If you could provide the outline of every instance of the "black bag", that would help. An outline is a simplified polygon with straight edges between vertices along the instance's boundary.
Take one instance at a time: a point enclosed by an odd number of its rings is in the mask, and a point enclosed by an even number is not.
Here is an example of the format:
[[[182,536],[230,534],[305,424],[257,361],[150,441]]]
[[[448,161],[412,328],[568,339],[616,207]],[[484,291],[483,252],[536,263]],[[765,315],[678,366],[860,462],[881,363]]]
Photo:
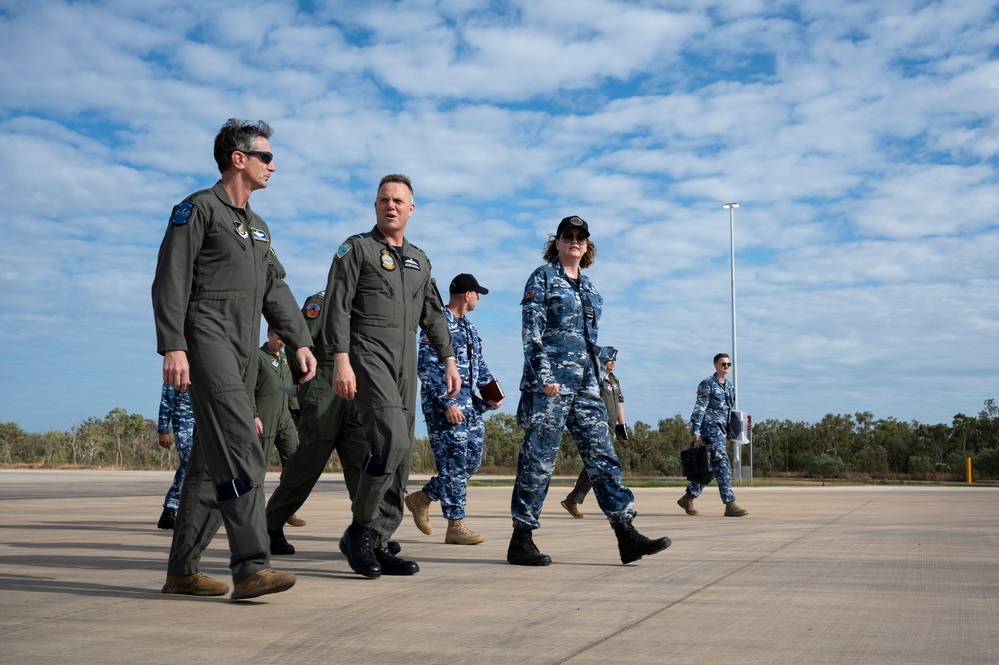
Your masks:
[[[680,454],[682,471],[687,479],[691,481],[705,483],[710,481],[712,472],[710,461],[710,453],[707,446],[691,444],[689,448],[681,451]],[[703,480],[706,475],[708,480]]]

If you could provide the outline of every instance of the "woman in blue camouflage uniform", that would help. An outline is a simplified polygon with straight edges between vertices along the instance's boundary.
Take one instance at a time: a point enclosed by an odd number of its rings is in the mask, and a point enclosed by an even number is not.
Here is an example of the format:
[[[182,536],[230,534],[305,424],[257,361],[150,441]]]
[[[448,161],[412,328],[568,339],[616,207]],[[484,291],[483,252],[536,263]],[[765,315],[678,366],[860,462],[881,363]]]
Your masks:
[[[537,268],[527,281],[522,302],[523,336],[525,359],[517,418],[525,434],[518,458],[518,468],[511,504],[514,531],[507,554],[508,563],[520,565],[550,565],[551,558],[539,552],[532,538],[549,487],[563,430],[567,428],[576,444],[600,506],[617,535],[621,561],[626,564],[669,547],[669,538],[649,539],[634,530],[633,493],[621,483],[622,470],[609,435],[606,410],[600,392],[604,364],[613,357],[613,350],[598,347],[597,335],[603,300],[581,269],[591,266],[597,248],[589,240],[588,224],[576,215],[562,219],[554,236],[550,237],[543,255],[547,263]]]

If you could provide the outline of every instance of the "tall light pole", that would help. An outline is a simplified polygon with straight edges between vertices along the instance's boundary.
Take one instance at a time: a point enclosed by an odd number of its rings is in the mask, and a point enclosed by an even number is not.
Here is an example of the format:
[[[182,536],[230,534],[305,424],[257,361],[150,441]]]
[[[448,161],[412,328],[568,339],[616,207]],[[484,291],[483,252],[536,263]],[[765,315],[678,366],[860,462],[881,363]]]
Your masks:
[[[735,394],[734,410],[738,410],[737,357],[736,310],[734,235],[734,209],[739,207],[738,202],[724,203],[723,208],[728,209],[730,214],[730,256],[731,278],[731,313],[732,335],[732,366],[731,370],[733,386]],[[741,484],[742,478],[741,444],[737,440],[733,444],[733,460],[737,477]]]
[[[734,237],[734,210],[740,206],[737,202],[723,204],[723,208],[728,209],[730,213],[730,256],[731,278],[731,316],[732,338],[732,375],[733,385],[735,392],[735,400],[734,409],[738,410],[738,406],[737,359],[736,313],[736,293],[735,270]]]

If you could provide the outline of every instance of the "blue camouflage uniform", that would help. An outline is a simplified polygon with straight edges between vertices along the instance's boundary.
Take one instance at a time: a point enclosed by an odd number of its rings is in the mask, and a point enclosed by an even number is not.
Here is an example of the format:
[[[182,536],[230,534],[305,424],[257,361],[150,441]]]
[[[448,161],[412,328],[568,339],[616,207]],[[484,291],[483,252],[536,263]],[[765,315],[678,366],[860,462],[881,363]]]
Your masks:
[[[597,346],[598,324],[602,309],[602,298],[582,271],[577,284],[567,276],[558,258],[535,270],[527,281],[522,302],[523,329],[522,333],[525,359],[517,417],[525,435],[519,454],[517,474],[511,502],[514,528],[537,530],[540,525],[538,520],[554,469],[562,432],[567,428],[575,442],[592,483],[597,502],[613,526],[630,523],[635,517],[633,493],[622,484],[622,468],[613,446],[607,424],[607,413],[600,391],[605,362],[613,358],[613,350]],[[548,397],[543,392],[544,384],[559,383],[559,397]]]
[[[732,474],[727,453],[727,429],[730,412],[735,402],[734,384],[728,381],[720,383],[715,373],[699,383],[695,406],[690,419],[692,435],[698,434],[710,451],[712,474],[717,481],[722,501],[727,504],[736,500],[731,487]],[[699,496],[707,484],[691,481],[686,488],[687,494],[694,498]]]
[[[473,393],[472,388],[481,388],[493,380],[482,354],[481,340],[472,322],[467,317],[457,318],[446,305],[443,310],[452,339],[455,360],[462,383],[459,394],[448,399],[445,381],[445,370],[427,336],[421,333],[418,358],[418,372],[421,383],[421,405],[427,426],[429,440],[439,472],[423,486],[423,492],[434,501],[440,501],[443,515],[450,520],[464,519],[465,514],[467,482],[481,465],[485,429],[482,415],[490,406],[478,395]],[[443,413],[454,404],[459,407],[464,417],[463,423],[450,424]]]
[[[179,466],[175,474],[173,482],[164,500],[164,507],[176,511],[179,506],[180,494],[185,476],[193,442],[194,421],[189,392],[182,392],[164,382],[162,387],[157,430],[158,434],[168,434],[172,426],[174,443],[179,460]]]

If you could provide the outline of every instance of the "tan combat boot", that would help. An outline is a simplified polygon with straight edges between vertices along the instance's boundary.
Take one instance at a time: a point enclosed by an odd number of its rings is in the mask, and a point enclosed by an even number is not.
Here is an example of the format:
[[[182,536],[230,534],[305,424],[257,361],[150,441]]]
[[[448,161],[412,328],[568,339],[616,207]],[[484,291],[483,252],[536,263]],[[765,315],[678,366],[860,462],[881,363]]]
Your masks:
[[[484,537],[480,534],[469,529],[465,525],[462,518],[454,520],[450,520],[446,534],[445,544],[472,545],[478,544],[484,541]]]
[[[268,569],[263,569],[254,573],[249,577],[235,585],[231,598],[233,600],[248,599],[284,591],[291,588],[297,580],[293,572],[278,572]]]
[[[429,507],[432,501],[428,495],[421,489],[413,493],[408,494],[405,499],[405,503],[407,507],[412,513],[416,527],[423,533],[428,535],[432,533],[432,526],[429,520]]]
[[[740,517],[748,514],[748,511],[739,507],[734,501],[733,501],[726,504],[724,516]]]
[[[567,498],[560,502],[562,507],[574,518],[583,518],[584,514],[578,509],[578,504],[574,502]]]
[[[224,595],[229,592],[229,587],[226,583],[215,580],[199,572],[190,575],[184,576],[167,576],[166,582],[161,591],[165,594],[177,594],[203,596],[215,596]]]
[[[287,519],[286,524],[293,527],[301,527],[306,525],[306,521],[303,519],[298,517],[297,514],[293,514]]]
[[[682,498],[677,501],[678,505],[685,510],[688,515],[699,515],[699,511],[693,507],[694,498],[689,495],[690,494],[685,494]]]

